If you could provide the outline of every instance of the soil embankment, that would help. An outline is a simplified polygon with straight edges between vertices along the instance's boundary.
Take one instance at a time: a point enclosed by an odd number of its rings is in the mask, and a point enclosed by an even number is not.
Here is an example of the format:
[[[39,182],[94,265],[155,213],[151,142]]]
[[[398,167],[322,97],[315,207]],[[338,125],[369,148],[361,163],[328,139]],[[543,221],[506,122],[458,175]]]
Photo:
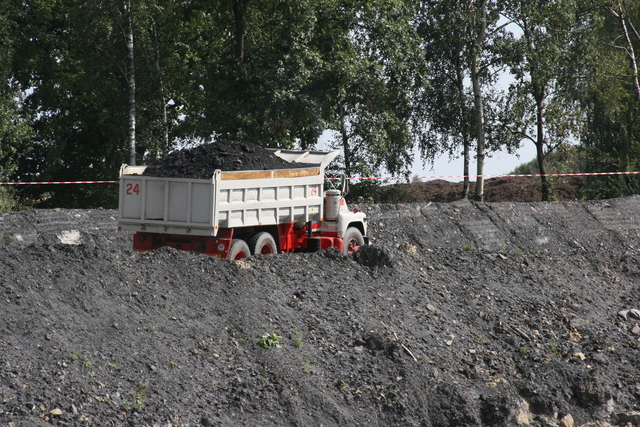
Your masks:
[[[425,203],[357,206],[368,215],[373,246],[364,248],[353,260],[333,251],[254,257],[238,263],[165,248],[149,254],[132,252],[130,234],[117,231],[117,211],[47,210],[3,214],[0,218],[0,305],[0,426],[15,426],[318,426],[359,425],[382,426],[557,426],[595,426],[636,424],[640,383],[639,332],[634,309],[640,308],[640,196],[589,202]],[[265,348],[258,342],[264,337],[279,340],[280,347]]]

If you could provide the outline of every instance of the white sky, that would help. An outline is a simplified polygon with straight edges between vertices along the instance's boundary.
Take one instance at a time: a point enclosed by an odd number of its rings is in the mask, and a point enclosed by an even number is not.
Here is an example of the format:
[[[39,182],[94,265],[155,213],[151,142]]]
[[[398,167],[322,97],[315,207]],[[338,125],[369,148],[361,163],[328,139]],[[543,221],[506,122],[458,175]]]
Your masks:
[[[518,166],[533,160],[536,156],[535,144],[526,141],[516,154],[509,154],[505,151],[490,153],[491,157],[485,157],[484,172],[486,179],[486,175],[502,175],[510,173]],[[424,167],[419,159],[414,164],[412,171],[414,175],[429,177],[421,179],[425,181],[432,179],[443,179],[455,182],[463,181],[463,161],[462,157],[457,159],[449,160],[448,154],[436,159],[433,168],[428,164]],[[473,153],[470,162],[470,175],[475,175],[477,166]],[[475,177],[470,179],[474,181]]]
[[[425,166],[416,152],[414,166],[411,168],[412,176],[418,176],[424,181],[435,179],[443,179],[454,182],[458,182],[463,180],[463,161],[462,157],[450,160],[448,155],[444,155],[436,159],[433,165],[429,164]],[[490,153],[490,157],[485,156],[484,174],[486,178],[491,178],[486,175],[502,175],[510,173],[518,166],[534,159],[536,155],[535,146],[533,143],[526,141],[516,154],[509,154],[505,151]],[[318,149],[322,150],[327,149],[326,145],[331,133],[326,131],[319,139]],[[470,163],[470,175],[475,175],[477,167],[473,151]],[[475,177],[470,179],[475,182]]]

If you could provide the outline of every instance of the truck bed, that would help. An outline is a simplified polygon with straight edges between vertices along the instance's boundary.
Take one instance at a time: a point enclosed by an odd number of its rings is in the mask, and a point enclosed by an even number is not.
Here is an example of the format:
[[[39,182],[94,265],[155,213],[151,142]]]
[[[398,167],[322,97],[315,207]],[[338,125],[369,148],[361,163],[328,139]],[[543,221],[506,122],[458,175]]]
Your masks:
[[[143,175],[145,166],[122,166],[120,173],[119,226],[124,230],[157,233],[208,236],[216,236],[220,228],[252,227],[322,220],[323,201],[324,167],[335,156],[335,152],[314,152],[315,156],[304,156],[304,152],[286,151],[282,156],[296,157],[301,162],[308,162],[310,157],[318,161],[318,167],[279,170],[239,171],[228,172],[216,170],[210,180],[200,179],[151,177]]]

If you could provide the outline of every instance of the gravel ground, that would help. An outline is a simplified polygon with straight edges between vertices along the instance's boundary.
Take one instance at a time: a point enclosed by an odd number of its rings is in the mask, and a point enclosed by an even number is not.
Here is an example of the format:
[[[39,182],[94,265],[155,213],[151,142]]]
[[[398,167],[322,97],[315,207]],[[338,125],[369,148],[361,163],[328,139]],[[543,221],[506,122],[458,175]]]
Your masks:
[[[117,231],[117,212],[110,210],[41,210],[4,214],[0,218],[0,297],[0,426],[409,426],[579,426],[638,425],[640,327],[632,309],[640,308],[640,197],[588,202],[421,203],[394,205],[363,204],[356,207],[368,214],[372,243],[350,259],[334,251],[255,257],[236,262],[166,248],[145,254],[131,251],[131,234]]]

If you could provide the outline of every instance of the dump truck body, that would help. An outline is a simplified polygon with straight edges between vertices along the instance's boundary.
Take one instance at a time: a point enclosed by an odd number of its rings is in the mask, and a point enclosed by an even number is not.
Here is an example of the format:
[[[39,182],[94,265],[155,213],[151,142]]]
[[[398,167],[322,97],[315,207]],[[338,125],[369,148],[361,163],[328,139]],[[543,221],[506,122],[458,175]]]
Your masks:
[[[254,244],[258,233],[269,233],[275,242],[274,253],[310,249],[308,240],[312,237],[312,249],[335,246],[344,249],[342,238],[350,226],[359,228],[361,235],[366,237],[366,216],[346,210],[343,191],[337,199],[334,189],[329,197],[324,190],[324,169],[338,152],[307,152],[291,150],[273,150],[275,154],[293,163],[291,169],[242,171],[215,171],[210,179],[170,178],[143,175],[146,166],[122,166],[120,176],[119,225],[121,229],[135,232],[134,249],[151,250],[161,246],[168,246],[228,257],[234,239]],[[325,221],[324,215],[326,202],[334,203],[329,207],[333,218]],[[265,254],[264,249],[249,248],[250,254],[258,250]],[[296,163],[305,165],[295,169]]]

